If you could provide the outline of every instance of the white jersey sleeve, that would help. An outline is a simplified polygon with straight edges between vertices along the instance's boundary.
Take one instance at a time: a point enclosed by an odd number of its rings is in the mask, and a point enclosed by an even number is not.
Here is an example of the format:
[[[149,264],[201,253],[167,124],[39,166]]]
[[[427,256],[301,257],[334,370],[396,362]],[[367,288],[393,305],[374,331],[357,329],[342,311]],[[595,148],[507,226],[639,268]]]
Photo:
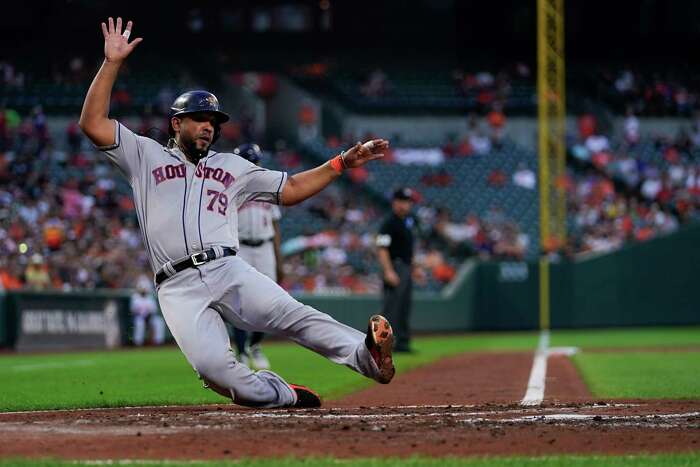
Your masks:
[[[280,193],[287,179],[287,173],[270,170],[250,164],[250,168],[243,175],[241,181],[243,185],[242,196],[239,206],[248,201],[256,200],[276,204],[280,204]]]
[[[141,164],[143,155],[142,146],[142,140],[147,140],[148,138],[138,136],[125,126],[114,119],[115,125],[115,144],[108,146],[103,146],[96,148],[106,154],[110,160],[114,163],[127,178],[131,179],[140,172]]]

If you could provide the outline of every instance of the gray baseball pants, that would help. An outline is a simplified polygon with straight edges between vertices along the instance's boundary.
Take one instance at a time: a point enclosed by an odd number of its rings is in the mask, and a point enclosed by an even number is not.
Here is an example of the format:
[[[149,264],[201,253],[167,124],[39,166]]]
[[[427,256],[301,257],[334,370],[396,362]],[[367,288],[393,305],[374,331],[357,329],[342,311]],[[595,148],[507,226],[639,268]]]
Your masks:
[[[344,365],[374,380],[380,372],[364,343],[365,334],[297,301],[272,280],[259,272],[236,255],[212,261],[197,268],[186,269],[169,278],[158,287],[158,298],[165,320],[178,345],[191,365],[205,381],[229,391],[234,402],[241,405],[257,407],[281,407],[293,405],[296,400],[293,390],[281,377],[270,371],[253,371],[235,360],[224,320],[243,330],[269,332],[289,339],[324,356],[333,362]]]

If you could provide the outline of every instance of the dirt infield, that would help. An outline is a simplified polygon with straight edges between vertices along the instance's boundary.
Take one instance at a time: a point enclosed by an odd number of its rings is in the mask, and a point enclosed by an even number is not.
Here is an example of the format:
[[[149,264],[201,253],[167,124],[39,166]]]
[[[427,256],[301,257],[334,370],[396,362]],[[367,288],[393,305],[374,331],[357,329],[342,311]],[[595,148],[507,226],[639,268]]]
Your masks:
[[[540,407],[523,407],[518,404],[526,388],[532,353],[481,353],[450,358],[399,377],[390,385],[373,387],[341,400],[327,402],[321,410],[250,410],[228,405],[33,412],[0,414],[0,456],[59,457],[82,459],[134,458],[139,459],[205,459],[253,456],[296,456],[315,455],[347,457],[431,455],[602,453],[672,452],[700,450],[700,401],[594,401],[590,396],[567,357],[550,357],[545,402]]]

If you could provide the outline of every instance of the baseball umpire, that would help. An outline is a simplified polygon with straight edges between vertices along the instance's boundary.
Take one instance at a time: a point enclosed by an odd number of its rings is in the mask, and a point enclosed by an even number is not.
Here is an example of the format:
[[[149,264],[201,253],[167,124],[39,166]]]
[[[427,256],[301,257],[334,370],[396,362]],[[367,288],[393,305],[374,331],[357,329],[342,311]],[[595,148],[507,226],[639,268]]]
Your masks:
[[[415,220],[411,214],[415,192],[409,188],[401,188],[394,192],[392,200],[392,213],[381,226],[376,241],[378,259],[382,269],[384,278],[383,297],[383,314],[390,318],[394,324],[396,336],[396,344],[395,351],[400,352],[410,352],[410,329],[409,322],[412,305],[414,229],[416,225]]]
[[[86,95],[79,123],[85,134],[116,165],[132,187],[135,208],[155,278],[158,298],[164,318],[180,349],[208,387],[240,404],[255,407],[318,407],[322,400],[309,388],[288,383],[270,370],[254,371],[237,361],[231,351],[225,321],[244,330],[274,332],[381,383],[387,383],[395,376],[392,357],[393,333],[388,321],[380,315],[371,316],[366,334],[336,321],[329,316],[295,300],[272,280],[238,257],[238,208],[248,201],[258,200],[273,204],[294,205],[316,194],[340,176],[344,170],[359,167],[382,156],[389,143],[381,139],[359,143],[318,167],[294,175],[265,169],[235,155],[217,152],[210,147],[219,137],[221,125],[229,119],[214,95],[204,91],[187,92],[177,98],[171,107],[170,142],[165,146],[149,138],[137,135],[121,123],[108,118],[110,95],[121,65],[142,39],[128,40],[133,27],[130,21],[122,31],[122,19],[102,24],[105,58]]]

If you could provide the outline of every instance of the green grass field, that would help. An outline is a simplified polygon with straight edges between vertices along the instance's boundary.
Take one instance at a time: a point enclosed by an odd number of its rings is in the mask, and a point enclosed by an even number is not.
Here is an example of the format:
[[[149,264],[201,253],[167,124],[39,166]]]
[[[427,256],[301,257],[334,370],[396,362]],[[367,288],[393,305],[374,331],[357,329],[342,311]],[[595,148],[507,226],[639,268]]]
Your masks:
[[[680,399],[700,399],[700,352],[624,352],[620,353],[584,353],[575,356],[574,360],[591,392],[597,396],[608,398]]]
[[[574,346],[582,348],[585,352],[586,348],[594,348],[665,347],[700,346],[700,327],[668,327],[666,328],[635,328],[613,329],[557,330],[552,332],[550,343],[553,346]]]
[[[148,405],[179,405],[226,402],[222,397],[202,388],[193,371],[176,347],[154,349],[54,354],[0,355],[0,411]],[[607,398],[657,398],[700,399],[700,352],[693,347],[700,344],[700,327],[552,331],[551,346],[577,346],[583,350],[573,358],[583,377],[594,395]],[[453,466],[538,465],[557,466],[700,465],[700,452],[685,454],[642,456],[577,456],[447,459],[429,459],[425,458],[344,460],[330,459],[243,460],[234,462],[195,462],[191,463],[145,462],[138,465],[190,465],[217,466],[232,465],[273,466],[325,466],[329,465],[388,466]],[[336,365],[294,344],[272,342],[266,344],[266,351],[278,372],[289,381],[310,384],[326,398],[336,398],[374,383],[343,367]],[[416,354],[397,354],[396,363],[400,373],[454,354],[481,351],[528,351],[537,347],[537,332],[487,333],[417,338],[415,342]],[[61,461],[0,460],[0,467],[37,465],[56,466],[77,464]],[[682,351],[672,351],[674,347],[689,347]]]
[[[179,350],[175,346],[156,349],[50,354],[0,356],[0,379],[3,383],[0,393],[0,411],[147,405],[180,405],[225,402],[223,398],[210,391],[203,389],[195,374]],[[614,398],[648,397],[653,398],[700,398],[700,379],[692,376],[700,373],[700,352],[625,352],[625,348],[652,347],[661,350],[665,347],[691,346],[700,344],[700,327],[603,330],[553,331],[551,346],[573,345],[583,350],[574,360],[595,396]],[[277,371],[289,381],[312,385],[326,398],[335,398],[368,386],[373,382],[294,344],[273,342],[266,345],[266,350]],[[424,365],[448,355],[475,351],[528,350],[536,347],[538,335],[534,332],[482,333],[436,337],[422,337],[415,340],[416,354],[399,354],[395,360],[399,373]],[[596,347],[619,348],[615,353],[585,352]]]
[[[0,379],[3,383],[3,389],[0,393],[0,411],[9,411],[89,407],[106,407],[148,405],[181,405],[226,402],[224,398],[202,387],[195,374],[179,350],[174,347],[155,349],[81,353],[1,356],[0,361]],[[371,381],[343,367],[332,363],[314,353],[294,344],[284,343],[268,343],[265,351],[275,366],[275,370],[288,381],[310,385],[326,398],[338,397],[369,385]],[[497,350],[527,350],[536,346],[537,336],[533,333],[503,333],[467,336],[429,337],[416,339],[417,354],[397,355],[396,363],[399,373],[432,362],[442,357],[468,351]]]
[[[700,350],[700,328],[694,327],[673,328],[605,329],[597,330],[562,330],[553,332],[550,341],[552,346],[578,346],[582,351],[574,357],[574,362],[593,395],[606,398],[690,399],[700,399]],[[616,349],[612,352],[586,352],[597,348]],[[674,349],[688,347],[688,351],[673,351]]]

